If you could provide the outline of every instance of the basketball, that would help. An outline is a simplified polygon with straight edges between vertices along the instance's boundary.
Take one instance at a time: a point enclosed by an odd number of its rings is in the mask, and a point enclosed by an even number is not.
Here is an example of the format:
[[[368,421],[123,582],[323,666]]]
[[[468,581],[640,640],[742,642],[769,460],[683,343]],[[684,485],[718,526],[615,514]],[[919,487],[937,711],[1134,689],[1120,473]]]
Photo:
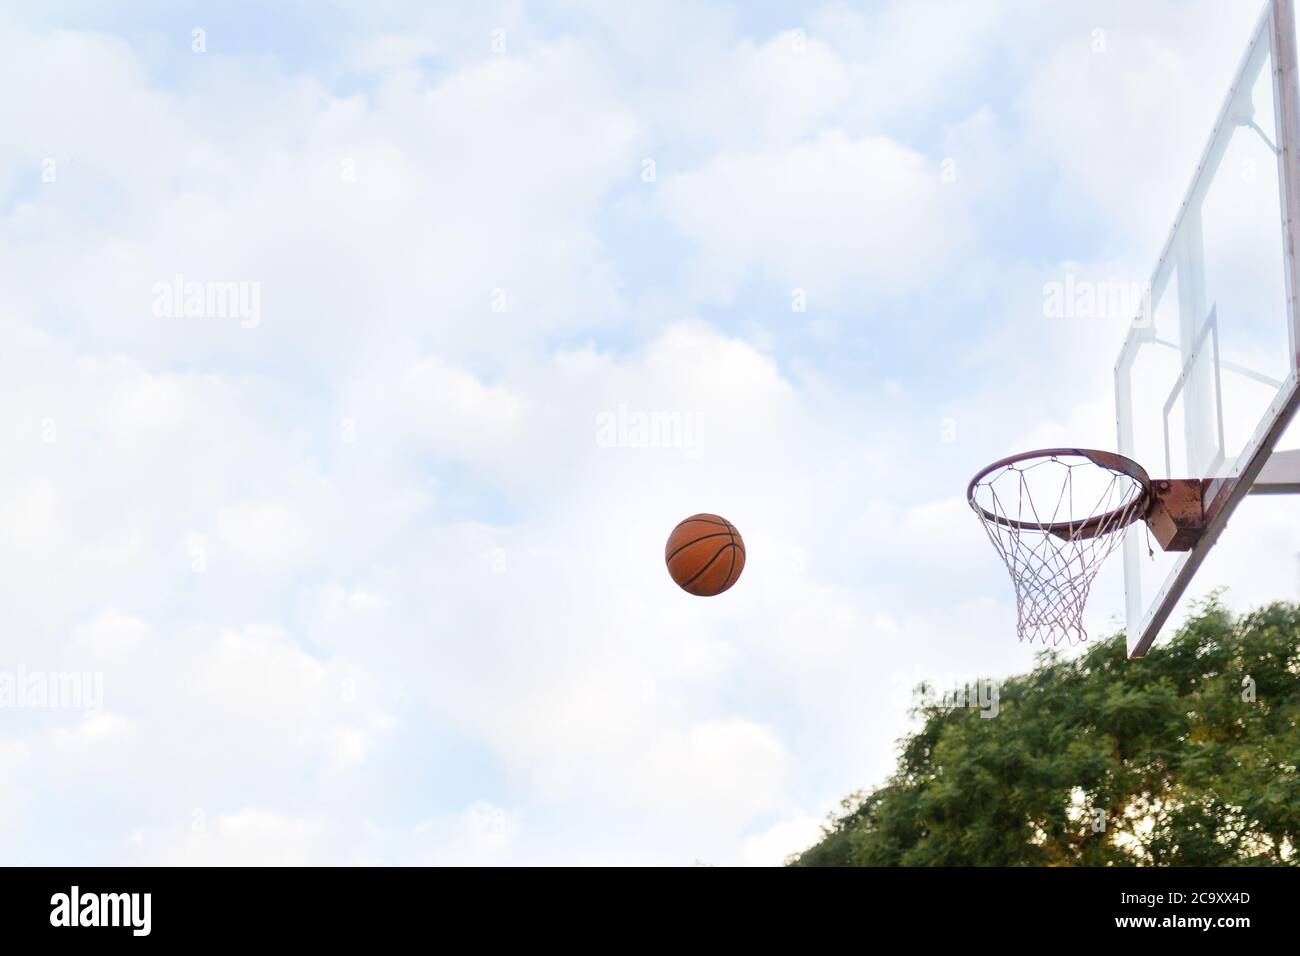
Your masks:
[[[739,577],[745,565],[745,547],[740,534],[734,525],[717,515],[704,513],[685,518],[671,532],[665,548],[665,559],[670,576],[685,591],[696,596],[715,596],[729,589]]]

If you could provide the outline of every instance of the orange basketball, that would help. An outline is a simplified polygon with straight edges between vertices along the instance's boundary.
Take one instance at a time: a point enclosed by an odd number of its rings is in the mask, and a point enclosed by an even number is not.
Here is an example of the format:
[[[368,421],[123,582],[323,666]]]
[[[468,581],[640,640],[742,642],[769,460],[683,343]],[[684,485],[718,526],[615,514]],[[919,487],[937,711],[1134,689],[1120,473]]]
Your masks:
[[[665,550],[665,558],[670,576],[684,591],[699,596],[714,596],[729,589],[740,576],[745,564],[745,548],[741,536],[735,527],[719,516],[707,513],[694,515],[680,522],[669,536]]]

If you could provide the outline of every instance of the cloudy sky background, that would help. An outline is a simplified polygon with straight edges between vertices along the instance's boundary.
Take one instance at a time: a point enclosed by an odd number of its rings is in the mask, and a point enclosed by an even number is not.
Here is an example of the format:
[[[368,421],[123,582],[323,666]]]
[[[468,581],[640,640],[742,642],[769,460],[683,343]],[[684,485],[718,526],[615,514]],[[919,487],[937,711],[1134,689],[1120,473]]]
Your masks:
[[[50,4],[0,14],[0,413],[8,450],[0,459],[1,669],[102,673],[103,708],[0,710],[0,859],[13,863],[774,863],[809,844],[841,797],[890,773],[914,683],[1015,673],[1033,660],[1016,638],[1010,581],[962,498],[968,476],[992,458],[1045,443],[1114,446],[1112,365],[1128,319],[1047,319],[1042,287],[1065,276],[1136,283],[1147,279],[1258,12],[1255,3],[1200,2],[759,4],[396,3]],[[1300,517],[1282,500],[1248,503],[1200,580],[1238,606],[1297,595]],[[698,510],[725,514],[747,539],[747,571],[732,592],[708,601],[680,593],[663,570],[662,543],[677,520]],[[154,286],[174,277],[258,283],[261,322],[153,315]],[[601,415],[677,413],[699,430],[670,448],[601,441]],[[1117,626],[1123,598],[1116,568],[1099,583],[1088,620],[1101,632]]]

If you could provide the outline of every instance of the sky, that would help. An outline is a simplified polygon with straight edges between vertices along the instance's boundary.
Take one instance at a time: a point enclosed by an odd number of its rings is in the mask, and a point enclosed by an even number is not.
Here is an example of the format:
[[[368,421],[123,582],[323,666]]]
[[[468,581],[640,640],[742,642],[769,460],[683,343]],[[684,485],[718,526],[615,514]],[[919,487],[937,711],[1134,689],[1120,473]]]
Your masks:
[[[1056,444],[1115,447],[1113,365],[1130,316],[1048,316],[1047,284],[1148,280],[1257,15],[1253,2],[897,2],[780,4],[384,3],[49,3],[0,12],[0,358],[1,674],[85,677],[80,704],[0,706],[0,859],[17,864],[776,864],[811,843],[841,798],[890,774],[918,681],[948,684],[1028,669],[1035,649],[1017,642],[1011,583],[963,497],[976,469],[1013,451]],[[1276,498],[1242,509],[1197,582],[1236,607],[1297,595],[1300,516]],[[677,521],[699,511],[724,515],[742,531],[749,555],[742,579],[716,599],[687,596],[665,574],[662,545]],[[1093,589],[1090,631],[1118,629],[1123,585],[1110,566]]]

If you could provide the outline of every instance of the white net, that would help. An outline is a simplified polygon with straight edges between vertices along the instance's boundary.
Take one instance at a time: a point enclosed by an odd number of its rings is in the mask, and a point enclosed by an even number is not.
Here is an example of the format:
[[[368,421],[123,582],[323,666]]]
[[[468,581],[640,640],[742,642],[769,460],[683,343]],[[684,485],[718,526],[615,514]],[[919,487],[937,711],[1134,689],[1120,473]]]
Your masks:
[[[977,478],[969,488],[969,500],[1013,578],[1017,607],[1020,640],[1071,644],[1088,640],[1082,617],[1090,589],[1102,562],[1119,546],[1129,525],[1144,515],[1148,491],[1140,479],[1077,452],[1051,451],[996,466]]]

